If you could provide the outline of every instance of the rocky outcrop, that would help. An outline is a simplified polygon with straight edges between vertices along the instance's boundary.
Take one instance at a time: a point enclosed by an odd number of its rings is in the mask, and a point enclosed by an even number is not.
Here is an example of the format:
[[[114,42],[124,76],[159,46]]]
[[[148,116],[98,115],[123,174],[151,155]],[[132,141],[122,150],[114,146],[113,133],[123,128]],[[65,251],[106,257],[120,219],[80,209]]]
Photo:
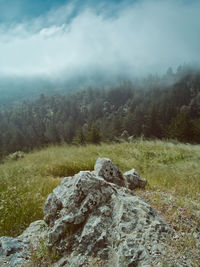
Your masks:
[[[156,211],[136,195],[128,188],[133,188],[133,176],[142,179],[134,170],[123,175],[110,159],[104,159],[98,158],[93,172],[87,171],[82,171],[72,177],[68,177],[64,178],[60,186],[54,189],[47,199],[44,208],[44,221],[39,221],[32,224],[22,235],[17,238],[8,240],[4,236],[0,240],[0,266],[7,266],[2,264],[2,261],[11,263],[9,266],[21,266],[28,261],[30,254],[30,248],[36,246],[37,242],[40,238],[44,239],[49,250],[55,251],[59,257],[53,266],[68,266],[72,267],[85,266],[93,266],[90,259],[98,259],[103,265],[100,264],[95,266],[152,266],[153,261],[159,261],[158,255],[162,255],[163,249],[161,243],[171,234],[171,230],[165,222],[158,216]],[[144,185],[143,180],[141,180],[142,187]],[[9,241],[11,245],[5,245]],[[16,265],[12,265],[13,260]]]

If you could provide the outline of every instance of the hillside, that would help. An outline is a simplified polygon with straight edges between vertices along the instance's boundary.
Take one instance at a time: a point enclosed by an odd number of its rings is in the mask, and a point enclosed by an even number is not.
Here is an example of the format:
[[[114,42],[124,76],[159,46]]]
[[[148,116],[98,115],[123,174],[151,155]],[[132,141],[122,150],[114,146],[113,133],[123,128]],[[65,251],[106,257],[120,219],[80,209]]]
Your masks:
[[[197,262],[199,259],[196,237],[200,229],[199,212],[200,208],[199,203],[200,193],[200,169],[199,165],[200,155],[200,149],[199,145],[186,145],[178,143],[172,143],[160,141],[145,141],[138,139],[131,143],[93,145],[81,146],[71,146],[67,145],[59,146],[52,146],[42,150],[29,153],[17,161],[9,158],[4,163],[0,165],[0,174],[1,178],[0,185],[0,205],[1,209],[0,236],[4,235],[15,236],[19,234],[32,222],[43,217],[42,207],[47,196],[60,182],[62,177],[73,175],[81,170],[92,170],[95,162],[98,157],[110,157],[122,171],[126,171],[130,169],[135,168],[149,183],[145,190],[138,190],[135,192],[152,206],[157,209],[167,222],[176,232],[177,236],[166,249],[166,253],[174,253],[174,257],[181,258],[184,256],[188,259]]]
[[[42,0],[29,1],[0,0],[0,267],[165,267],[200,267],[200,55],[199,51],[200,43],[200,0],[185,1],[157,0]]]
[[[29,151],[35,148],[40,148],[52,144],[59,144],[65,142],[72,144],[98,143],[101,141],[118,141],[121,137],[125,140],[142,136],[152,139],[177,139],[183,142],[200,143],[200,71],[186,67],[182,67],[175,73],[169,70],[164,77],[151,76],[147,79],[132,83],[127,81],[121,83],[112,87],[95,89],[91,88],[76,93],[64,95],[57,94],[51,96],[41,95],[39,99],[26,101],[12,106],[6,106],[0,110],[0,155],[3,156],[18,150]]]

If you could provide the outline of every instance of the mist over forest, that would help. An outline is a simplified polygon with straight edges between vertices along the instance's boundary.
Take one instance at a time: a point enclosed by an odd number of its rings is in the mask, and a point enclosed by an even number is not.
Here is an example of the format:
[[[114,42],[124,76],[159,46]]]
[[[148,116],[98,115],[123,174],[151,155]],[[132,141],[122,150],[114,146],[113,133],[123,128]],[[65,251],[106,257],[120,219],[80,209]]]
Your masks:
[[[13,105],[26,100],[35,100],[42,94],[48,95],[59,94],[72,94],[78,91],[85,90],[88,88],[109,89],[110,87],[117,86],[123,82],[128,81],[132,83],[136,86],[146,86],[148,80],[159,80],[161,84],[166,86],[171,85],[178,81],[180,78],[180,72],[179,75],[175,75],[182,66],[178,66],[174,72],[170,66],[163,75],[153,74],[146,75],[142,76],[120,74],[116,75],[112,75],[109,73],[100,72],[91,70],[91,73],[86,74],[84,73],[75,75],[69,78],[64,73],[62,77],[51,77],[48,75],[24,76],[10,75],[0,76],[0,108]],[[197,70],[200,69],[196,66],[190,66],[188,65],[183,68]]]
[[[55,92],[53,86],[51,93],[46,94],[42,93],[39,97],[29,98],[23,101],[19,100],[9,105],[2,105],[0,110],[0,144],[2,157],[16,151],[29,151],[35,148],[39,148],[52,144],[60,144],[64,142],[76,145],[84,145],[87,143],[113,142],[130,141],[140,137],[151,139],[175,139],[183,142],[200,143],[200,71],[195,68],[187,66],[180,66],[175,74],[170,67],[166,74],[162,76],[152,75],[145,79],[132,81],[125,80],[109,86],[91,87],[81,90],[73,91],[66,93]]]
[[[151,0],[99,1],[42,1],[37,0],[32,3],[22,0],[14,4],[12,0],[1,0],[0,19],[0,142],[1,156],[20,150],[28,151],[36,147],[64,142],[76,144],[84,144],[88,142],[115,141],[122,139],[135,138],[142,136],[146,138],[164,138],[177,139],[184,142],[199,142],[200,128],[200,88],[199,84],[200,66],[200,56],[199,52],[200,42],[199,1],[172,0],[162,1]]]

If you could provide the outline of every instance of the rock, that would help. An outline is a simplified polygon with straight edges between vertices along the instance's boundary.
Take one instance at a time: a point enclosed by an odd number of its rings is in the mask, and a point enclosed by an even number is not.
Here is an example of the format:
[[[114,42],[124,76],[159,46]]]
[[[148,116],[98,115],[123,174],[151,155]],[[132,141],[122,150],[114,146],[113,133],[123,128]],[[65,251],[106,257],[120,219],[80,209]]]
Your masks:
[[[103,159],[99,158],[96,163],[94,172],[82,171],[74,176],[63,179],[61,185],[54,189],[47,199],[44,208],[44,221],[38,221],[31,224],[19,238],[22,245],[18,246],[17,239],[12,239],[13,244],[13,255],[17,258],[22,250],[24,255],[28,255],[28,248],[35,246],[40,238],[45,239],[49,250],[55,251],[59,256],[53,266],[57,267],[66,266],[74,267],[85,266],[114,266],[118,267],[129,266],[152,266],[153,256],[158,250],[162,254],[163,248],[161,242],[171,236],[172,231],[162,218],[160,218],[155,210],[132,192],[126,186],[126,181],[117,167],[108,159]],[[10,265],[11,261],[5,249],[1,252],[0,260],[4,254]],[[99,262],[99,265],[95,265],[94,262]],[[127,180],[129,184],[131,180]]]
[[[1,237],[0,240],[0,255],[3,256],[10,256],[10,255],[22,250],[23,249],[23,245],[22,240],[16,238],[8,237]]]
[[[47,225],[44,220],[39,220],[30,224],[30,225],[19,237],[25,244],[29,244],[29,246],[31,245],[33,247],[37,246],[37,243],[39,239],[43,239],[47,237]]]
[[[94,170],[97,175],[103,177],[106,181],[117,184],[117,185],[121,186],[125,186],[125,180],[122,173],[121,172],[118,168],[119,167],[115,166],[111,160],[107,158],[98,158],[94,167]]]
[[[46,221],[48,224],[53,226],[49,232],[49,245],[52,245],[58,241],[69,228],[71,232],[72,225],[75,229],[77,225],[81,225],[85,221],[92,211],[102,203],[107,202],[115,190],[112,189],[113,185],[107,186],[110,184],[102,178],[88,171],[82,171],[74,176],[72,180],[68,179],[65,183],[55,189],[51,195],[51,199],[55,199],[55,202],[51,204],[56,211],[56,204],[57,202],[60,208],[60,202],[56,201],[59,199],[63,208],[57,212],[57,214],[54,218],[54,222],[47,220]],[[49,197],[45,204],[44,208],[45,218],[49,218],[51,214],[51,207],[49,210]]]
[[[61,185],[55,189],[52,194],[47,200],[44,208],[45,218],[49,218],[49,214],[51,214],[51,205],[56,212],[56,216],[52,217],[53,221],[45,220],[51,227],[48,233],[48,243],[49,247],[56,247],[64,258],[64,262],[68,262],[69,266],[87,266],[88,260],[90,256],[103,260],[106,266],[111,266],[114,260],[117,266],[125,266],[140,263],[146,266],[150,266],[152,260],[150,254],[155,250],[155,246],[159,246],[159,240],[165,238],[171,231],[164,221],[158,217],[156,211],[138,197],[130,193],[125,187],[125,182],[122,174],[116,166],[108,159],[101,159],[99,158],[96,163],[94,172],[85,171],[79,173],[72,178],[64,179]],[[146,246],[147,240],[151,245],[150,247]],[[68,256],[66,260],[66,251],[68,251]],[[162,248],[160,244],[160,252]]]
[[[21,159],[25,157],[25,153],[21,151],[17,151],[13,153],[8,155],[7,158],[12,160],[16,160]]]
[[[1,237],[0,240],[0,266],[3,267],[27,266],[28,264],[28,260],[30,257],[30,249],[33,247],[37,247],[38,243],[38,241],[42,238],[46,238],[47,236],[47,227],[46,223],[42,220],[41,220],[31,223],[30,225],[18,238],[6,237]]]
[[[27,256],[26,250],[27,248],[23,241],[19,238],[5,237],[1,237],[0,240],[0,266],[2,267],[11,266],[9,267],[21,266],[24,262],[24,260]]]
[[[53,222],[57,216],[57,214],[62,207],[62,203],[60,199],[57,198],[55,194],[49,194],[46,201],[45,205],[43,209],[45,215],[44,219],[47,223],[51,225],[52,224],[52,220]]]
[[[124,177],[126,178],[128,188],[132,190],[136,188],[144,188],[147,183],[146,179],[145,178],[141,178],[135,169],[133,169],[124,173]]]

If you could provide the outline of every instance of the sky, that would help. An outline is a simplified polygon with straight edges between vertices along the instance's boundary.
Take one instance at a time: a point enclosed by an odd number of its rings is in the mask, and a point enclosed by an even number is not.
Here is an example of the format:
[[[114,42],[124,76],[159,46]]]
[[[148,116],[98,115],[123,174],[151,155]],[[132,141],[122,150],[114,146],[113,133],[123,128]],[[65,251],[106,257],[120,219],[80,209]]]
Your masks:
[[[73,77],[77,75],[88,75],[93,72],[100,72],[109,75],[123,75],[127,76],[165,72],[170,66],[175,69],[182,64],[200,64],[200,21],[199,17],[200,9],[200,0],[127,0],[123,1],[117,0],[104,1],[98,0],[76,0],[72,1],[58,0],[0,0],[0,75],[19,75],[24,76],[41,75]]]

